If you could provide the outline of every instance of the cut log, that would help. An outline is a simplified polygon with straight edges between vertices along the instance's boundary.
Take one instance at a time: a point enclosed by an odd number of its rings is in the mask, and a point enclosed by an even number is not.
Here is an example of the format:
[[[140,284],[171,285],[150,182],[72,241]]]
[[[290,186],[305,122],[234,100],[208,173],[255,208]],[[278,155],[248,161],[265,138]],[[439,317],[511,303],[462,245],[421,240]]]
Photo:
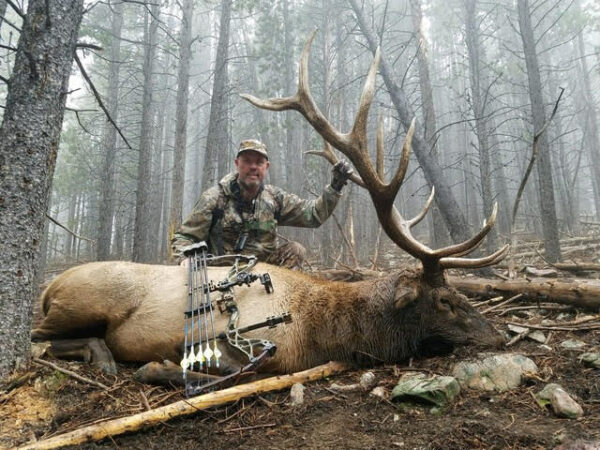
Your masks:
[[[596,311],[600,309],[600,280],[579,279],[571,281],[562,281],[546,279],[527,279],[521,278],[509,280],[501,280],[478,278],[462,278],[453,276],[448,278],[449,283],[464,293],[471,295],[496,296],[500,294],[514,295],[520,293],[526,298],[568,305]]]
[[[245,384],[183,400],[161,407],[130,416],[99,423],[41,441],[26,444],[22,449],[48,449],[100,440],[104,438],[138,430],[146,426],[152,426],[179,416],[193,414],[201,410],[233,401],[253,395],[287,388],[296,383],[303,383],[323,378],[343,371],[347,369],[347,365],[337,362],[330,363],[289,375],[278,376]]]

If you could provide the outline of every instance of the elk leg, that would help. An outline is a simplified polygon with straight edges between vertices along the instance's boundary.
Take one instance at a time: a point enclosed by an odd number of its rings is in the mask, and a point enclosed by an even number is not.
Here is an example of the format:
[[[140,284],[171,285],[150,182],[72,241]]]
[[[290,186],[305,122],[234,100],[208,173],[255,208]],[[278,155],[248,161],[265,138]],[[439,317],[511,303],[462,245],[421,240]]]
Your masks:
[[[170,361],[166,360],[162,363],[156,362],[151,362],[146,364],[136,371],[134,375],[135,380],[146,384],[174,386],[185,386],[181,367]],[[207,382],[217,380],[222,376],[208,373],[197,372],[188,370],[186,375],[188,382]],[[228,366],[224,367],[221,365],[220,374],[228,374],[233,372],[233,369]]]
[[[65,340],[55,340],[51,341],[51,346],[48,352],[53,356],[60,359],[79,359],[91,364],[92,367],[99,369],[106,373],[117,374],[116,364],[110,351],[106,345],[103,339],[93,338],[88,338]]]

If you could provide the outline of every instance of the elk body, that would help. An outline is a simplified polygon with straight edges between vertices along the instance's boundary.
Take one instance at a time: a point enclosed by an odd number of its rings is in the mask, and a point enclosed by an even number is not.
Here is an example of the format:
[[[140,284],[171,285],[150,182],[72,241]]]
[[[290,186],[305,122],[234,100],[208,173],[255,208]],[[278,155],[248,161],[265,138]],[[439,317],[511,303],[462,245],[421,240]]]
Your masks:
[[[349,283],[327,281],[272,266],[257,265],[256,272],[270,272],[276,292],[270,295],[259,285],[236,289],[242,326],[264,321],[267,316],[290,312],[294,322],[271,329],[256,330],[250,334],[274,341],[278,348],[276,355],[264,369],[275,372],[288,372],[307,368],[331,360],[361,363],[378,362],[397,362],[416,354],[449,349],[460,344],[499,345],[504,340],[493,328],[465,299],[446,283],[444,273],[446,268],[476,268],[492,265],[503,259],[509,249],[507,245],[488,256],[472,259],[464,257],[478,247],[494,224],[496,209],[480,231],[467,241],[438,249],[431,249],[413,236],[411,230],[425,215],[433,199],[434,189],[421,213],[412,219],[404,219],[393,203],[406,173],[414,124],[408,129],[399,165],[389,182],[384,180],[383,133],[380,122],[376,142],[376,166],[372,164],[368,151],[366,127],[369,108],[373,98],[379,55],[377,51],[367,77],[352,131],[345,134],[335,129],[317,107],[310,93],[308,79],[308,62],[313,33],[304,48],[301,59],[298,91],[293,97],[264,100],[248,95],[242,96],[257,107],[274,111],[297,110],[325,140],[348,158],[357,172],[351,179],[369,191],[383,229],[395,244],[422,262],[422,269],[401,271],[377,280]],[[186,298],[186,268],[109,262],[88,264],[67,271],[51,283],[42,296],[43,308],[47,315],[39,328],[32,333],[35,340],[73,336],[82,331],[95,331],[118,360],[143,361],[181,358]],[[222,345],[225,360],[235,367],[239,355]],[[317,153],[333,164],[338,159],[327,144],[325,150]],[[221,280],[225,269],[209,268],[208,279]],[[215,328],[223,331],[227,318],[218,315]],[[96,347],[103,347],[100,341],[93,341]]]
[[[263,321],[267,317],[290,311],[293,323],[252,331],[248,335],[271,340],[277,345],[277,351],[264,370],[283,373],[305,369],[332,360],[363,364],[400,361],[414,355],[446,350],[458,345],[497,346],[503,339],[486,320],[455,290],[446,286],[435,287],[423,282],[421,271],[407,269],[379,279],[351,283],[322,280],[298,272],[259,263],[255,270],[270,273],[276,291],[269,293],[259,283],[235,288],[242,327]],[[148,265],[125,262],[98,262],[75,267],[58,276],[46,289],[41,298],[45,319],[32,333],[34,340],[86,338],[91,336],[102,338],[116,360],[146,362],[167,359],[178,363],[182,356],[184,329],[184,311],[188,303],[187,269],[177,266]],[[222,367],[233,369],[244,363],[238,354],[224,344],[219,344],[224,356]],[[217,333],[225,329],[229,315],[215,311],[215,326]],[[209,279],[219,280],[225,275],[225,269],[209,267]]]

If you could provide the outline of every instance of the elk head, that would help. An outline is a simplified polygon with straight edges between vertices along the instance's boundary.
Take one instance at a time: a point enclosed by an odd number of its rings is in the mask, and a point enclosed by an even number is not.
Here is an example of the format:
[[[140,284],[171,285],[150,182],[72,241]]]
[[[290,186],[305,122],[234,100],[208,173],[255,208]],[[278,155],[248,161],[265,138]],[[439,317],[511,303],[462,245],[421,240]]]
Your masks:
[[[506,256],[509,246],[505,246],[488,256],[477,258],[464,258],[480,245],[494,224],[497,210],[496,204],[492,213],[479,232],[466,241],[438,249],[433,249],[418,241],[412,234],[412,228],[423,219],[434,198],[434,188],[421,212],[412,219],[404,219],[393,203],[403,181],[408,166],[411,143],[415,125],[414,118],[406,136],[399,165],[390,180],[386,183],[384,172],[383,127],[379,116],[376,140],[376,161],[374,166],[370,158],[367,142],[367,118],[374,94],[375,81],[380,59],[380,50],[377,50],[366,79],[355,120],[350,132],[342,133],[333,126],[315,104],[309,89],[308,63],[311,44],[315,35],[316,29],[306,43],[301,56],[298,88],[296,94],[290,97],[263,100],[248,94],[241,94],[243,98],[259,108],[274,111],[295,110],[301,113],[310,124],[325,140],[325,150],[313,153],[324,157],[333,165],[338,161],[330,146],[335,147],[351,161],[357,172],[351,180],[368,190],[383,229],[392,241],[408,253],[421,261],[423,268],[414,287],[403,293],[404,288],[400,288],[400,309],[422,308],[418,313],[430,337],[460,344],[474,338],[472,334],[469,338],[469,328],[477,334],[478,329],[482,336],[494,328],[472,308],[463,296],[447,285],[443,271],[448,268],[479,268],[495,264]],[[427,317],[428,311],[436,314],[435,323]],[[489,340],[498,340],[495,332]],[[426,302],[416,302],[411,301],[417,298]]]

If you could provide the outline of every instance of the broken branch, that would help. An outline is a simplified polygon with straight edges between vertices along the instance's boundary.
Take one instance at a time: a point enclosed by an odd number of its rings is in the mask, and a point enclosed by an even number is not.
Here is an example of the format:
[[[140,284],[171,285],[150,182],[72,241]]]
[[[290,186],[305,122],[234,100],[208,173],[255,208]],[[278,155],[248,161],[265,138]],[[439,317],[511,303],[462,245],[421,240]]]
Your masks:
[[[136,431],[143,427],[155,425],[179,416],[193,414],[204,409],[230,402],[256,394],[284,389],[298,382],[303,383],[320,379],[343,371],[348,368],[345,364],[337,362],[331,362],[314,368],[288,375],[277,376],[222,390],[179,401],[163,407],[121,418],[99,423],[41,441],[30,443],[21,448],[28,449],[48,449],[71,445],[81,444],[85,442],[96,441],[127,432]]]

